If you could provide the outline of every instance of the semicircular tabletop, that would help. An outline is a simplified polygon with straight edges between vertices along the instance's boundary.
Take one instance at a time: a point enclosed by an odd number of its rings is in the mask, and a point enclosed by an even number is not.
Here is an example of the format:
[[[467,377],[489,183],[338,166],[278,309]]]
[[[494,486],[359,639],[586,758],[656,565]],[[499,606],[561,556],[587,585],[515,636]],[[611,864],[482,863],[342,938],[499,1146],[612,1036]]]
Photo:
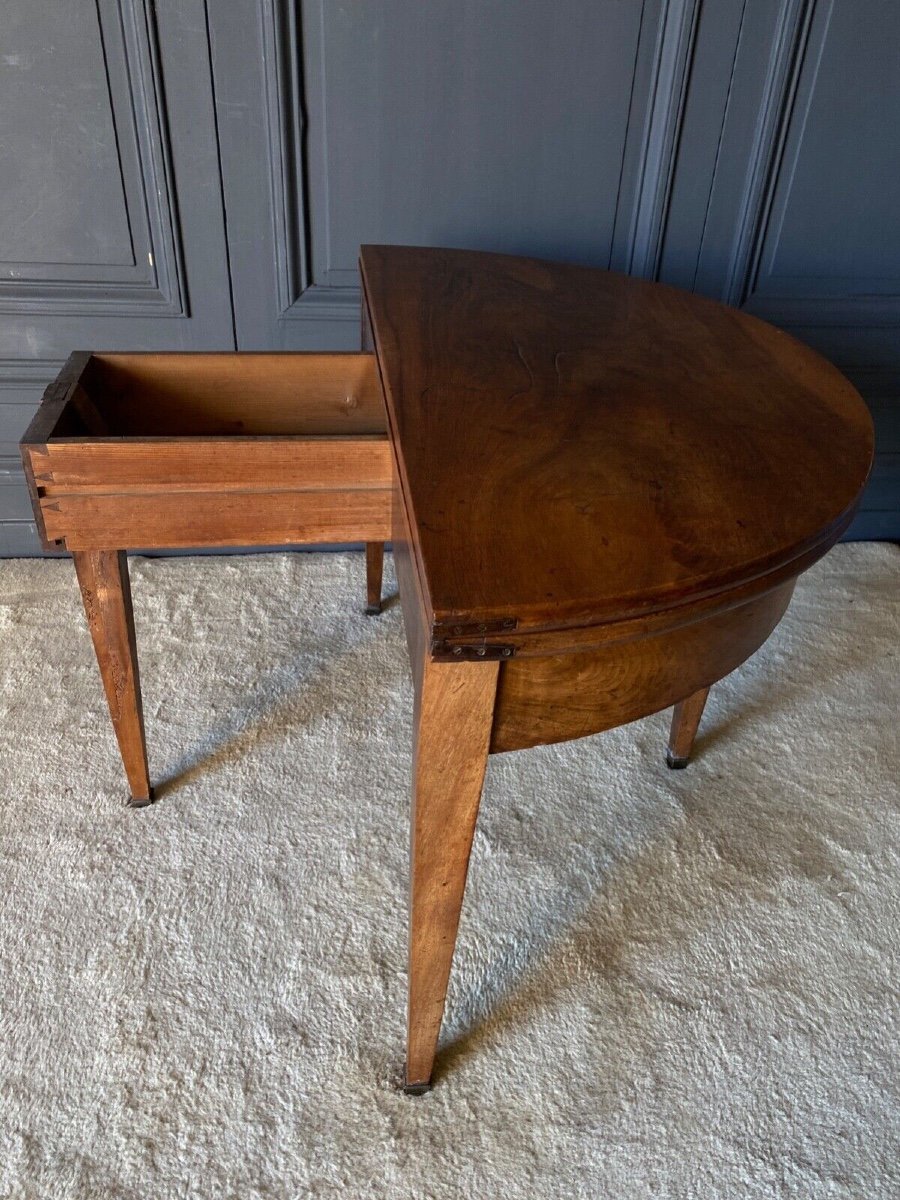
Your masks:
[[[514,619],[520,629],[594,623],[660,610],[767,575],[835,540],[851,518],[872,463],[873,437],[869,412],[850,383],[823,358],[779,330],[734,309],[683,291],[601,270],[487,253],[414,247],[363,246],[361,266],[411,539],[426,606],[436,621]]]

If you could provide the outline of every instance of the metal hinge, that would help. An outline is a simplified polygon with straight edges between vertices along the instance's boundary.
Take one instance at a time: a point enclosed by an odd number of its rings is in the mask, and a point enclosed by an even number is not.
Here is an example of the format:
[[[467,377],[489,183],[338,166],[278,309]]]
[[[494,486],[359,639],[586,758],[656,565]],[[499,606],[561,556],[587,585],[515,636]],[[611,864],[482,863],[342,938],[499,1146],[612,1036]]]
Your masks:
[[[451,620],[433,624],[431,650],[433,658],[438,661],[493,661],[511,658],[515,653],[515,645],[499,643],[488,643],[485,639],[489,636],[513,631],[517,625],[517,621],[513,616],[480,622],[460,622]],[[459,638],[471,639],[462,644],[456,643]],[[482,638],[480,643],[474,639]]]
[[[432,658],[436,661],[493,661],[509,659],[515,655],[515,647],[508,644],[475,644],[455,645],[443,640],[432,641]]]

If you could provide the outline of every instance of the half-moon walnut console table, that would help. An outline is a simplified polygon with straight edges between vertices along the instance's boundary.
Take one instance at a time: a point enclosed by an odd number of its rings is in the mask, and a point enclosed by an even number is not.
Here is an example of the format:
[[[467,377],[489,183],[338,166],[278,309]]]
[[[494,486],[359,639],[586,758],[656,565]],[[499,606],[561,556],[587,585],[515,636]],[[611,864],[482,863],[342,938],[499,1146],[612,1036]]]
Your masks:
[[[869,413],[847,379],[815,353],[757,319],[681,291],[597,270],[482,253],[399,247],[362,248],[365,354],[78,354],[69,359],[23,439],[23,456],[44,543],[71,551],[134,804],[151,801],[125,549],[363,541],[367,544],[368,609],[379,609],[383,542],[392,540],[415,687],[407,1090],[418,1093],[430,1085],[487,755],[585,736],[675,706],[667,759],[674,768],[686,765],[709,687],[749,657],[779,624],[798,576],[829,549],[850,524],[870,469],[874,441]]]

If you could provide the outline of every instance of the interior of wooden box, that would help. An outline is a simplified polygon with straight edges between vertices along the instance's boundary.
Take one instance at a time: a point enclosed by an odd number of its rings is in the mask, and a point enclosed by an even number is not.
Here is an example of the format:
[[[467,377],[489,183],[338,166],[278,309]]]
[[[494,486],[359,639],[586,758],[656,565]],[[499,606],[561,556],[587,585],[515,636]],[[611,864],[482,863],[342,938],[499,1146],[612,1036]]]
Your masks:
[[[76,407],[85,433],[95,436],[156,437],[195,435],[222,435],[314,436],[377,434],[386,432],[384,409],[374,356],[355,353],[150,353],[93,355],[81,380],[85,397]],[[71,426],[58,432],[67,437],[76,432]]]

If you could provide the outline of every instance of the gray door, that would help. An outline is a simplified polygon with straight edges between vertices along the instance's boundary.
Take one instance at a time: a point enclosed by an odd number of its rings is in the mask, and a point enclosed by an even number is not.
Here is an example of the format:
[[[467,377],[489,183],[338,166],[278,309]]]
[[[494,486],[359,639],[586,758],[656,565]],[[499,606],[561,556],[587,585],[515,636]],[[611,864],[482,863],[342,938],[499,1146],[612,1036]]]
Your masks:
[[[781,327],[826,354],[856,383],[872,410],[876,428],[876,464],[851,537],[900,539],[900,224],[897,207],[900,181],[900,7],[895,0],[719,0],[701,7],[696,62],[686,107],[663,263],[664,277],[735,304]],[[716,43],[729,51],[714,53]]]
[[[900,224],[894,216],[900,181],[900,9],[894,0],[252,0],[99,0],[99,4],[12,0],[4,9],[0,54],[1,302],[6,310],[0,340],[0,545],[8,552],[36,548],[13,446],[44,384],[73,347],[353,348],[359,345],[358,245],[369,240],[489,248],[606,266],[667,280],[749,309],[821,349],[854,379],[874,409],[878,463],[852,536],[900,537]]]
[[[900,6],[893,0],[428,0],[265,0],[250,20],[237,21],[227,0],[215,0],[211,13],[238,344],[249,349],[358,345],[357,248],[364,241],[446,245],[535,254],[626,270],[679,284],[745,307],[819,348],[851,376],[873,407],[879,460],[852,536],[900,537],[900,226],[895,211],[900,182]]]
[[[0,553],[34,553],[38,550],[16,445],[45,387],[72,349],[234,348],[234,339],[205,11],[203,0],[67,0],[66,4],[19,0],[4,4],[0,25],[0,417]]]
[[[263,0],[258,21],[237,22],[226,0],[211,6],[222,156],[239,345],[252,349],[358,345],[359,301],[356,260],[362,241],[432,244],[528,253],[626,269],[654,269],[694,24],[694,5],[687,0],[306,0]]]

